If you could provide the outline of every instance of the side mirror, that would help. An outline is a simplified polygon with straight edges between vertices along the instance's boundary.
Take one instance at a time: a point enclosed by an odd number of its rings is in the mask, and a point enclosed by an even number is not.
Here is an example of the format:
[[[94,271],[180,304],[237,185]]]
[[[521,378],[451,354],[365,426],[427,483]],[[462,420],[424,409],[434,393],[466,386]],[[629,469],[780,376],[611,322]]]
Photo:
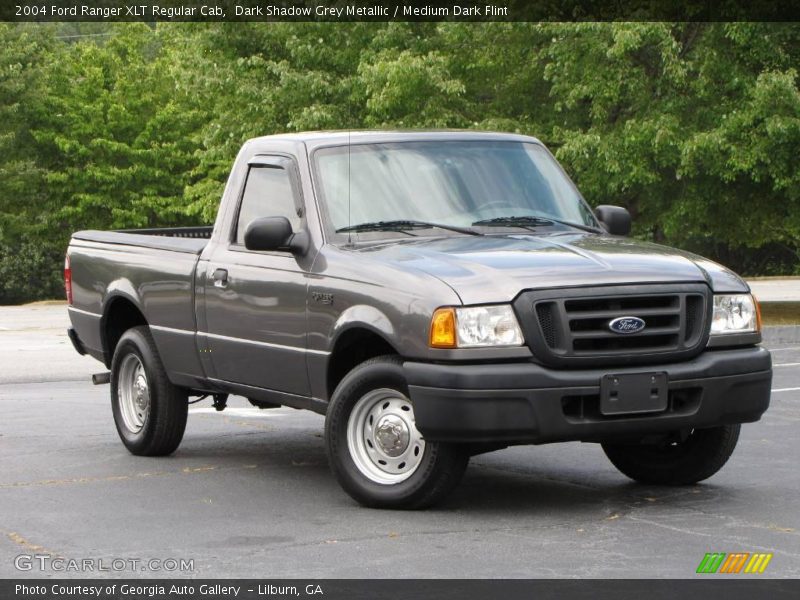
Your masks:
[[[625,236],[629,234],[631,230],[631,218],[630,214],[625,208],[611,205],[601,205],[596,207],[595,211],[595,215],[608,232],[614,235]]]
[[[249,250],[261,251],[282,250],[292,250],[292,241],[295,236],[289,221],[286,217],[262,217],[254,220],[248,224],[244,236],[244,245]]]

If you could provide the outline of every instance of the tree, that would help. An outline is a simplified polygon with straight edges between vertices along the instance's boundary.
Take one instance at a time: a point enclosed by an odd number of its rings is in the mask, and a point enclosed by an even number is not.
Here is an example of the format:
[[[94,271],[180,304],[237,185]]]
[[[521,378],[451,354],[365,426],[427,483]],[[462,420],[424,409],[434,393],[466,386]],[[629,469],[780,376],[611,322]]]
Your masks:
[[[159,32],[143,24],[127,24],[116,28],[106,43],[80,42],[70,48],[61,64],[53,68],[44,102],[44,113],[33,133],[39,148],[39,154],[48,171],[47,177],[50,193],[51,218],[48,225],[66,233],[77,228],[106,228],[147,227],[184,222],[183,195],[189,172],[194,166],[194,149],[191,138],[200,115],[188,107],[181,88],[175,84]]]
[[[60,283],[58,260],[53,264],[54,253],[50,245],[34,242],[32,233],[42,221],[42,199],[46,196],[45,171],[39,163],[30,129],[37,113],[40,98],[46,86],[46,65],[53,50],[53,40],[45,29],[35,26],[16,26],[0,23],[0,303],[9,303],[37,297],[53,297],[59,293]]]
[[[795,158],[800,148],[800,99],[796,69],[800,61],[800,30],[792,23],[286,23],[34,24],[0,26],[0,259],[12,265],[6,279],[27,298],[49,297],[60,284],[60,258],[72,230],[190,224],[213,221],[233,158],[245,139],[266,134],[317,129],[408,127],[457,127],[513,131],[537,136],[555,152],[591,204],[623,204],[635,215],[635,235],[698,251],[748,274],[800,272],[800,198]],[[6,283],[0,302],[21,299]],[[22,249],[31,258],[24,266],[15,254]]]

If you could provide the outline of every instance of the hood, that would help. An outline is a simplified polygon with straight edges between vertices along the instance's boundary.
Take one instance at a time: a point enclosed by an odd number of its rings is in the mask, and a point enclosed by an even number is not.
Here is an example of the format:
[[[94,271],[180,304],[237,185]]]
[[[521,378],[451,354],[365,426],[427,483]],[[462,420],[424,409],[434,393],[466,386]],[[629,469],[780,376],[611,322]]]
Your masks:
[[[396,242],[362,248],[360,252],[397,267],[422,271],[445,282],[458,294],[464,304],[474,304],[512,301],[522,290],[561,287],[648,283],[705,282],[716,292],[746,292],[750,289],[736,274],[722,266],[690,253],[639,240],[586,233],[568,233],[542,235],[515,234],[511,235],[464,236]]]

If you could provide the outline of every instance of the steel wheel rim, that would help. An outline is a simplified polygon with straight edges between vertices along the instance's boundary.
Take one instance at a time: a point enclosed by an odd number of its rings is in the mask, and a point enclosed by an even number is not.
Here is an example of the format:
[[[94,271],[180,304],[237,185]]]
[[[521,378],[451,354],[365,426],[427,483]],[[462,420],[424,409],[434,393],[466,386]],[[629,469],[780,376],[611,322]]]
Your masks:
[[[425,448],[425,442],[415,425],[413,407],[409,399],[399,391],[386,388],[382,388],[367,393],[357,401],[350,414],[347,425],[347,438],[350,455],[359,471],[372,482],[385,485],[397,484],[409,478],[417,469],[421,463]]]
[[[132,433],[138,433],[144,426],[150,413],[151,401],[148,379],[143,365],[139,357],[133,354],[125,356],[119,369],[118,388],[118,404],[124,425]]]

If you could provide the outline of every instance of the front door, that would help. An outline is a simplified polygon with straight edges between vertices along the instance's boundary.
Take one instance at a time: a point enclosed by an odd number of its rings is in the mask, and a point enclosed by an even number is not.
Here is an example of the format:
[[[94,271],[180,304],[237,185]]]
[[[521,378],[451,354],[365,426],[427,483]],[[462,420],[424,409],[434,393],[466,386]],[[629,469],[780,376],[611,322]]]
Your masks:
[[[258,217],[287,216],[295,232],[304,226],[304,221],[297,168],[292,159],[278,156],[260,156],[251,161],[231,235],[211,254],[205,286],[207,342],[217,379],[304,396],[310,395],[306,366],[306,277],[295,256],[290,251],[248,251],[243,241],[247,225]]]

